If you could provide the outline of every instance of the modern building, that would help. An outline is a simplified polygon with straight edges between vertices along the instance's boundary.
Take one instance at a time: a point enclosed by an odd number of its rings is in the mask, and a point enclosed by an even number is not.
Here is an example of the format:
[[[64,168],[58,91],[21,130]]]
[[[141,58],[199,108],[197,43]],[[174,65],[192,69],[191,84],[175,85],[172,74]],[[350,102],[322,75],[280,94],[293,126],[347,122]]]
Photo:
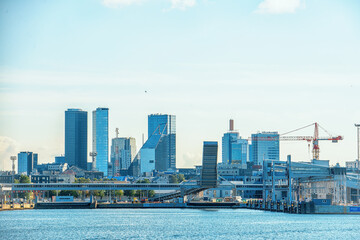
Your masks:
[[[65,113],[65,161],[71,166],[76,166],[83,169],[87,169],[87,136],[88,138],[87,131],[87,112],[80,109],[68,109]]]
[[[104,173],[104,177],[108,175],[109,150],[109,136],[108,132],[109,125],[108,127],[109,114],[108,116],[109,108],[97,108],[93,113],[93,128],[92,151],[97,153],[96,158],[96,169]]]
[[[213,188],[217,186],[217,162],[218,144],[217,142],[205,141],[203,147],[203,158],[202,162],[201,179],[201,186],[204,187]]]
[[[166,171],[170,169],[176,170],[176,116],[172,115],[162,114],[153,114],[148,116],[148,139],[142,147],[140,151],[140,169],[141,173],[156,171]]]
[[[60,164],[64,164],[65,162],[65,156],[55,156],[55,163]]]
[[[112,139],[111,152],[111,160],[113,172],[112,176],[121,176],[121,173],[124,169],[126,172],[129,168],[136,155],[136,139],[131,137],[127,138],[123,137],[120,138],[118,137]]]
[[[223,137],[222,138],[222,161],[223,163],[232,164],[243,164],[245,169],[246,167],[246,163],[248,162],[249,158],[249,147],[248,140],[244,139],[240,137],[238,132],[233,130],[234,124],[233,120],[230,120],[230,127],[229,132],[225,133]]]
[[[35,166],[34,169],[37,169],[33,172],[37,171],[36,172],[41,174],[45,172],[58,173],[64,172],[68,168],[68,164],[66,163],[55,163],[57,162],[53,163],[38,164],[36,168]]]
[[[38,154],[37,153],[33,153],[33,168],[36,168],[38,165]]]
[[[35,165],[36,166],[37,166],[38,156],[38,154],[31,152],[21,152],[19,153],[18,154],[18,174],[23,174],[30,175]]]
[[[262,165],[264,160],[279,160],[279,136],[278,132],[260,132],[262,133],[253,134],[251,135],[252,143],[252,160],[254,164],[258,165]]]

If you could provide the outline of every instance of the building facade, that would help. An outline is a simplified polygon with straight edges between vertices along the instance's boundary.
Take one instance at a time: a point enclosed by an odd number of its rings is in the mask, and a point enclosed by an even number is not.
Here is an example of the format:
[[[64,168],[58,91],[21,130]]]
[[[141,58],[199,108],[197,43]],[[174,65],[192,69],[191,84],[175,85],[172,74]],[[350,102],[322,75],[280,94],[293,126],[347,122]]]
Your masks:
[[[217,142],[213,142],[205,141],[203,147],[203,157],[202,161],[201,178],[201,186],[206,187],[212,188],[217,186],[217,162],[218,144]]]
[[[83,169],[87,169],[87,136],[88,138],[87,131],[87,112],[80,109],[68,109],[65,113],[65,161],[71,166],[76,166]]]
[[[92,151],[97,153],[96,160],[96,166],[97,170],[103,172],[106,177],[108,174],[109,151],[109,147],[108,122],[109,118],[108,117],[108,108],[97,108],[93,113],[93,132],[92,147]]]
[[[30,175],[33,169],[37,164],[38,159],[38,155],[36,153],[30,152],[21,152],[19,153],[18,154],[18,174],[23,174]]]
[[[55,156],[55,163],[60,164],[64,164],[65,162],[65,156]]]
[[[278,132],[261,132],[263,133],[252,134],[251,137],[252,141],[251,145],[252,155],[252,160],[254,164],[258,165],[262,165],[264,160],[279,160],[279,136]]]
[[[160,114],[153,114],[148,116],[148,139],[142,147],[140,151],[140,169],[141,173],[150,172],[155,170],[160,171],[165,171],[169,169],[176,170],[176,118],[174,115]]]
[[[122,169],[123,170],[128,170],[136,154],[136,142],[135,138],[130,137],[128,138],[116,138],[112,139],[111,152],[111,162],[113,167],[112,176],[121,176]]]
[[[222,161],[223,163],[234,164],[242,164],[245,166],[249,159],[249,145],[247,140],[240,137],[238,132],[229,132],[224,134],[222,138]]]

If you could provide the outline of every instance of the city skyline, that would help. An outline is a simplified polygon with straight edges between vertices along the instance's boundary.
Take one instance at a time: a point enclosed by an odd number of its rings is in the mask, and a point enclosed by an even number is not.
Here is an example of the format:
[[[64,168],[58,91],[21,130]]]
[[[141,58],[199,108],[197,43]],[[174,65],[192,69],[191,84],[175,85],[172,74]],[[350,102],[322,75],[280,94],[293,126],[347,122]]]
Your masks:
[[[316,1],[288,0],[286,4],[274,5],[272,0],[244,1],[148,1],[95,0],[89,1],[25,2],[3,1],[0,5],[2,15],[0,47],[0,82],[1,86],[0,121],[0,169],[11,170],[10,157],[22,151],[38,152],[40,163],[53,161],[54,157],[64,153],[64,109],[79,107],[89,112],[101,105],[110,109],[109,138],[115,137],[115,128],[119,128],[121,137],[134,137],[140,150],[142,134],[147,132],[146,116],[153,113],[165,113],[177,116],[177,167],[190,167],[201,163],[202,141],[217,141],[219,145],[218,158],[221,153],[221,138],[227,130],[227,123],[230,118],[234,119],[240,136],[246,139],[258,131],[277,131],[283,133],[317,121],[335,135],[344,135],[344,140],[334,145],[330,143],[320,143],[322,159],[330,160],[331,165],[339,161],[341,165],[356,158],[356,129],[353,124],[360,122],[359,99],[360,86],[359,81],[360,2],[354,0]],[[309,160],[307,142],[280,142],[280,158],[285,161],[286,155],[291,154],[294,161]],[[312,135],[312,130],[306,130],[303,135]],[[88,120],[88,132],[93,124]],[[88,143],[92,142],[88,133]]]

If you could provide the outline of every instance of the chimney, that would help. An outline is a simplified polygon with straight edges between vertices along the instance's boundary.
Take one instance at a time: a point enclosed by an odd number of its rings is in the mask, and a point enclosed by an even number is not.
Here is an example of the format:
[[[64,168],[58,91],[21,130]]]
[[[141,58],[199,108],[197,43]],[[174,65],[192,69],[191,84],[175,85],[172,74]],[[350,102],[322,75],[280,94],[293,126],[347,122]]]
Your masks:
[[[230,119],[230,129],[228,130],[233,131],[234,131],[234,120],[232,119]]]

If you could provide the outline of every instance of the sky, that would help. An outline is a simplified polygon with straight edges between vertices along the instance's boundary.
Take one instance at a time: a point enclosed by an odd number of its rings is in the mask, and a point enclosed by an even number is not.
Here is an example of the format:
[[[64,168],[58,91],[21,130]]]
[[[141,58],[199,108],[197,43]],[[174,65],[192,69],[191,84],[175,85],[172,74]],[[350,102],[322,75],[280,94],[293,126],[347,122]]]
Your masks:
[[[142,134],[147,134],[147,115],[155,113],[176,114],[177,140],[177,167],[191,167],[202,163],[202,141],[219,141],[219,158],[221,162],[221,137],[228,129],[229,118],[235,119],[235,127],[244,139],[259,131],[276,131],[284,133],[312,123],[317,122],[332,134],[344,136],[344,140],[336,144],[326,141],[320,142],[320,158],[343,165],[356,159],[356,129],[353,123],[360,123],[360,0],[111,0],[32,0],[1,0],[0,5],[0,170],[11,170],[10,156],[22,151],[31,151],[39,153],[39,163],[54,162],[54,156],[64,154],[64,111],[69,108],[79,108],[88,111],[88,150],[91,151],[91,112],[98,107],[109,107],[109,138],[115,137],[115,128],[119,128],[120,136],[136,138],[138,150],[141,146]],[[301,142],[280,142],[280,158],[285,161],[286,155],[291,154],[294,161],[306,161],[310,159],[308,143]],[[292,135],[313,135],[313,128],[308,128]]]

